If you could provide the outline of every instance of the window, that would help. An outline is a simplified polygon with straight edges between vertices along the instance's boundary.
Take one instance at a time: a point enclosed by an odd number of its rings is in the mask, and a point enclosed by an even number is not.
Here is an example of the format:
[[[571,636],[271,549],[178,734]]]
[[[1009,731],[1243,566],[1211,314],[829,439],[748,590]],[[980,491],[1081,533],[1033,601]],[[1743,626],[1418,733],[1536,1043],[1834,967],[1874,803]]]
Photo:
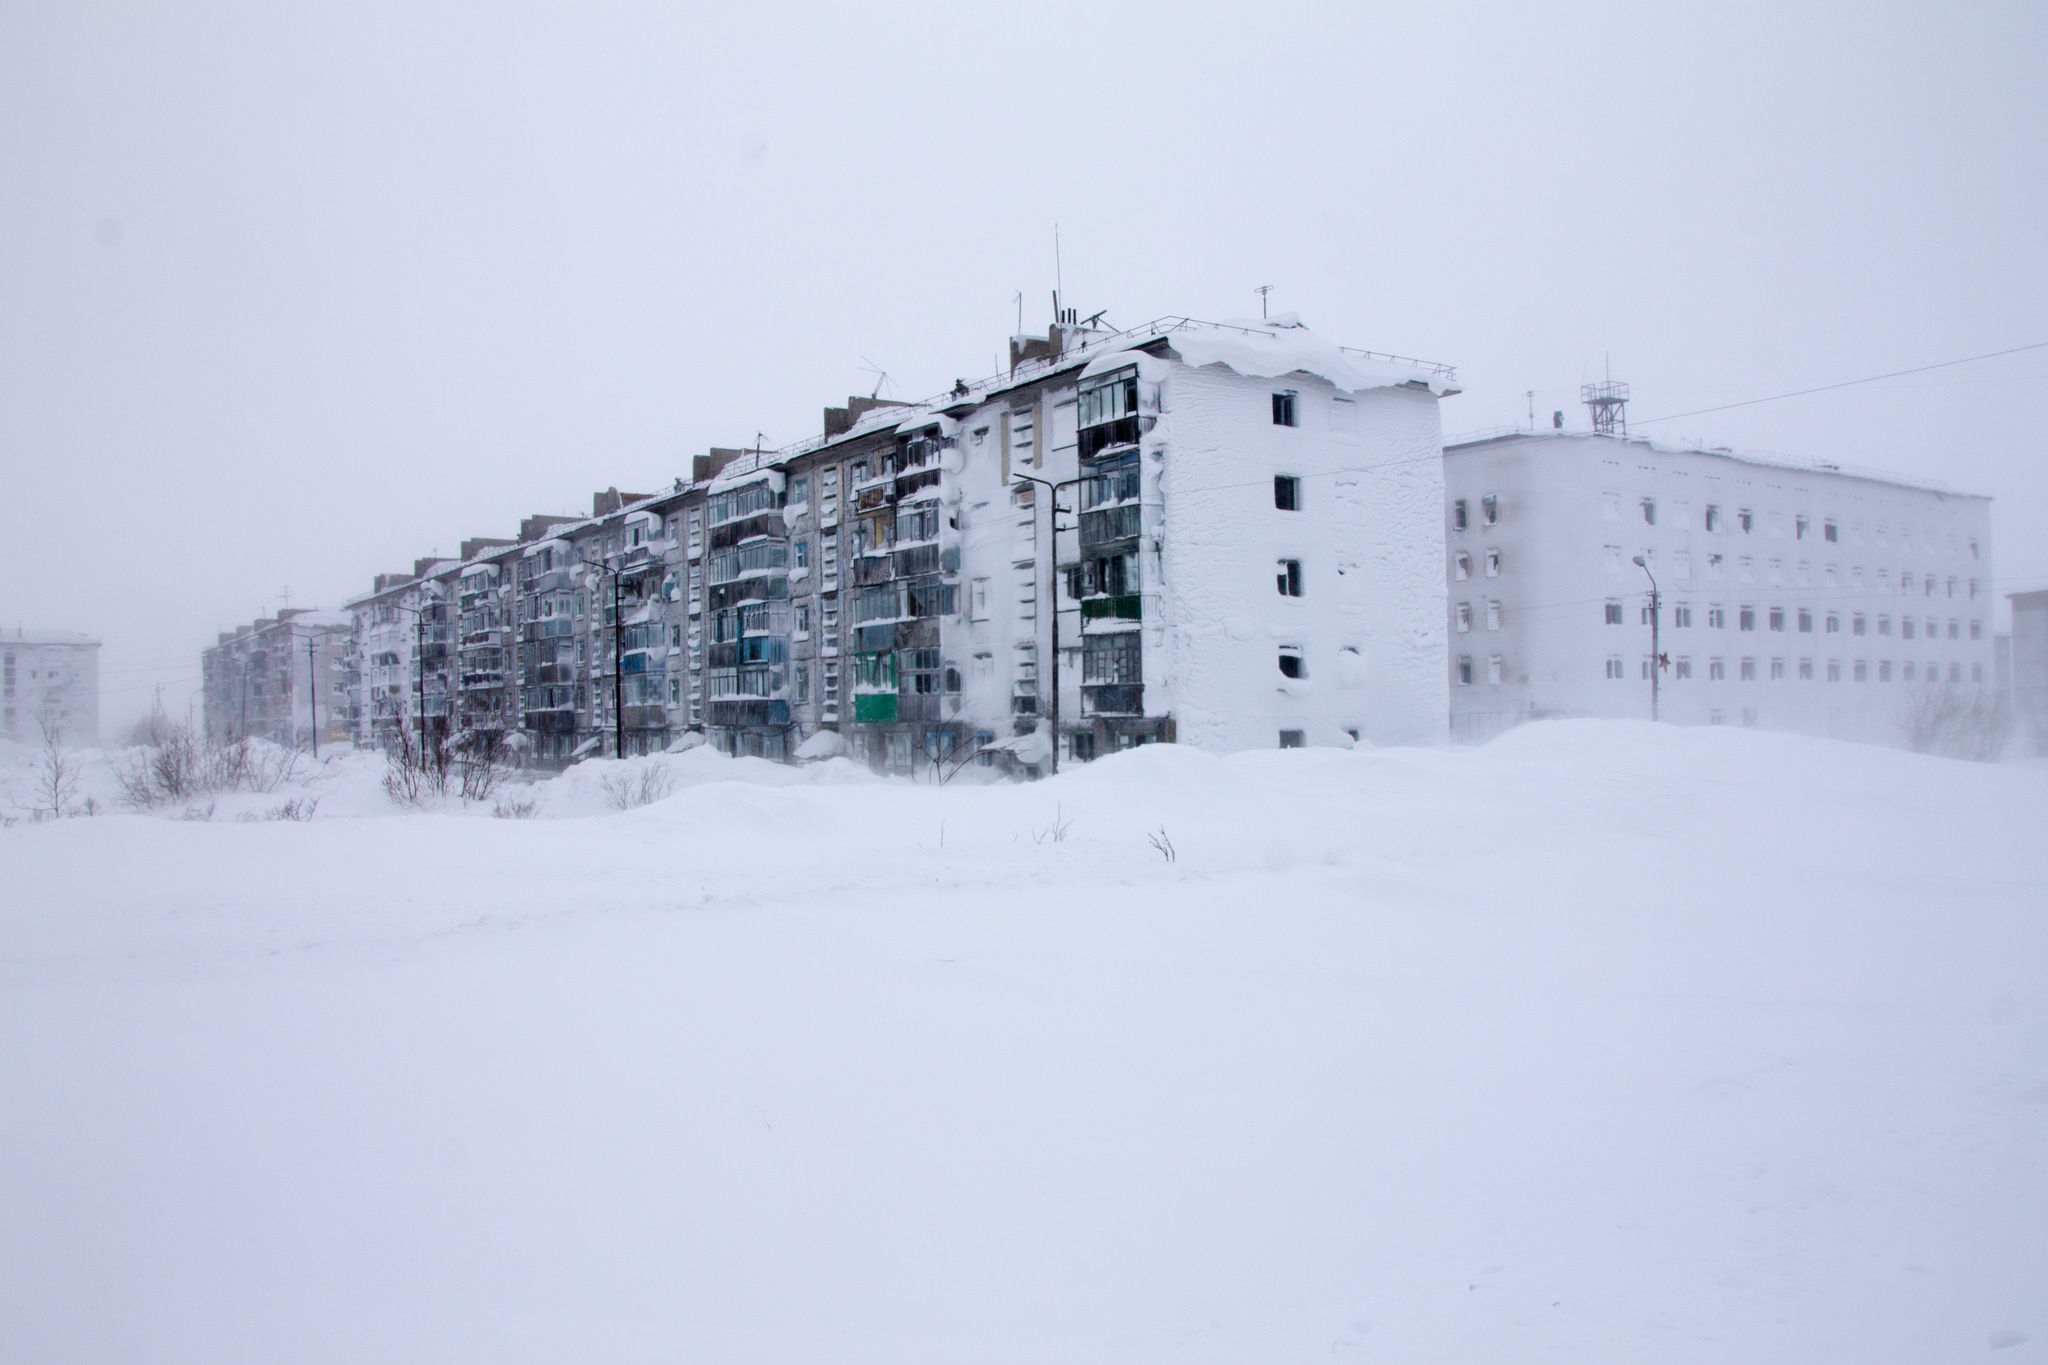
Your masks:
[[[1853,681],[1860,683],[1867,681],[1868,676],[1867,665],[1866,661],[1858,660],[1853,664]]]
[[[1781,658],[1774,658],[1770,660],[1769,675],[1771,680],[1783,680],[1786,676],[1786,669],[1785,660]]]
[[[1624,676],[1624,670],[1623,661],[1620,656],[1609,656],[1606,661],[1606,677],[1610,680],[1622,680]]]
[[[1296,426],[1296,393],[1292,391],[1272,394],[1272,420],[1275,425],[1291,427]]]
[[[1744,681],[1754,681],[1757,675],[1756,668],[1756,660],[1752,657],[1746,657],[1741,660],[1740,667],[1740,678]]]
[[[1462,686],[1471,686],[1473,679],[1473,662],[1471,656],[1460,656],[1457,662],[1457,685]]]
[[[1969,638],[1974,641],[1981,640],[1982,636],[1982,622],[1978,619],[1972,619],[1970,623],[1969,634]]]
[[[1781,607],[1771,607],[1768,614],[1768,627],[1771,631],[1782,633],[1785,629],[1785,610]]]
[[[1603,547],[1603,555],[1602,566],[1604,572],[1620,572],[1622,559],[1620,546],[1611,544]]]
[[[1961,681],[1961,667],[1959,663],[1951,663],[1949,666],[1949,671],[1948,682],[1955,683]]]
[[[1456,499],[1452,505],[1452,520],[1453,530],[1462,532],[1468,528],[1468,511],[1466,499]]]
[[[1692,676],[1692,666],[1690,658],[1686,656],[1681,656],[1673,662],[1674,674],[1676,679],[1690,680]]]
[[[1824,619],[1824,633],[1839,633],[1841,629],[1841,622],[1839,614],[1835,612],[1828,612]]]
[[[1300,479],[1296,476],[1276,475],[1274,479],[1274,504],[1277,509],[1290,511],[1301,510],[1300,489]]]
[[[962,680],[960,671],[957,666],[948,665],[943,671],[943,683],[945,692],[949,694],[958,694],[962,689]]]
[[[1481,498],[1481,517],[1483,525],[1490,527],[1498,524],[1499,518],[1499,503],[1498,496],[1489,494]]]
[[[800,505],[809,503],[809,479],[805,476],[795,476],[789,480],[787,502],[792,505]]]
[[[1797,610],[1797,628],[1800,633],[1813,633],[1813,614],[1811,609],[1802,607]]]
[[[1455,580],[1460,581],[1470,580],[1472,564],[1469,552],[1460,551],[1453,555],[1453,573]]]
[[[1832,519],[1825,519],[1823,525],[1823,540],[1828,543],[1838,543],[1839,535],[1837,523]]]
[[[1496,599],[1489,599],[1486,605],[1486,621],[1488,630],[1500,630],[1502,623],[1502,603]]]
[[[1279,749],[1296,749],[1305,747],[1305,732],[1301,730],[1281,730],[1279,734]]]
[[[1803,540],[1810,531],[1810,523],[1808,518],[1804,515],[1796,515],[1794,520],[1795,534],[1795,540]]]
[[[1740,509],[1737,514],[1737,525],[1743,534],[1751,534],[1754,526],[1754,513],[1749,509]]]
[[[1801,658],[1798,665],[1798,675],[1800,681],[1811,681],[1814,677],[1813,660],[1809,658]]]
[[[886,735],[886,763],[893,768],[908,769],[912,762],[912,736],[907,732],[892,732]]]
[[[828,641],[836,641],[839,627],[839,602],[837,598],[827,598],[822,601],[820,611],[822,633]]]
[[[1708,673],[1708,680],[1713,681],[1725,681],[1725,668],[1724,661],[1718,658],[1714,658],[1709,660]]]
[[[1738,628],[1742,631],[1754,631],[1756,627],[1756,609],[1751,606],[1741,606],[1738,612]]]
[[[1688,603],[1676,603],[1673,608],[1673,626],[1679,628],[1689,628],[1692,624],[1692,606]]]
[[[1955,640],[1960,638],[1960,633],[1959,622],[1952,618],[1948,623],[1948,639]]]
[[[1604,619],[1606,625],[1623,625],[1623,610],[1622,603],[1615,599],[1609,599],[1606,603],[1604,608],[1605,614]]]
[[[1707,566],[1709,579],[1720,580],[1724,577],[1724,555],[1717,553],[1707,555]]]
[[[988,599],[989,578],[979,578],[972,581],[970,592],[970,611],[971,619],[977,621],[987,620],[989,616]]]
[[[1655,499],[1651,497],[1643,497],[1640,503],[1642,517],[1645,524],[1655,525],[1657,521],[1657,512]]]
[[[1866,636],[1866,618],[1861,612],[1851,614],[1851,633],[1855,636]]]
[[[1892,618],[1887,614],[1880,614],[1877,618],[1877,632],[1880,636],[1889,637],[1892,633]]]
[[[1504,669],[1503,656],[1497,654],[1490,656],[1488,666],[1488,684],[1493,685],[1499,685],[1503,682]]]
[[[1085,382],[1078,392],[1077,417],[1079,455],[1084,459],[1091,459],[1106,448],[1135,444],[1139,440],[1138,381],[1136,368],[1126,368],[1107,375],[1098,376]]]
[[[1456,604],[1455,613],[1455,629],[1460,633],[1470,632],[1472,624],[1472,611],[1470,602],[1461,602]]]
[[[1499,577],[1501,570],[1501,552],[1497,549],[1487,549],[1485,556],[1485,575],[1490,578]]]
[[[1908,616],[1902,616],[1900,621],[1902,638],[1909,640],[1915,638],[1916,630],[1916,618]]]
[[[1710,533],[1718,533],[1722,528],[1721,509],[1715,505],[1710,504],[1705,507],[1704,516],[1704,526],[1706,531]]]
[[[1883,683],[1889,683],[1892,679],[1892,665],[1889,660],[1879,662],[1878,669],[1878,682]]]
[[[1723,607],[1719,605],[1710,605],[1707,614],[1707,624],[1710,629],[1725,629],[1725,612]]]
[[[809,540],[797,540],[794,545],[793,560],[794,567],[806,569],[809,565]]]
[[[1304,679],[1308,676],[1304,660],[1298,647],[1281,646],[1278,657],[1279,672],[1285,677],[1291,679]]]
[[[1284,559],[1279,561],[1279,567],[1277,577],[1277,587],[1280,595],[1294,597],[1302,596],[1301,566],[1298,560]]]
[[[902,674],[907,680],[906,693],[926,695],[938,693],[940,686],[941,652],[937,649],[917,649],[903,652]]]
[[[1978,579],[1973,578],[1968,581],[1968,596],[1972,601],[1978,598],[1980,590],[1980,583]]]
[[[794,669],[795,701],[799,704],[806,704],[809,699],[809,670],[807,665],[797,665]]]
[[[1831,659],[1826,664],[1826,679],[1831,682],[1838,682],[1842,680],[1841,666],[1840,661]]]

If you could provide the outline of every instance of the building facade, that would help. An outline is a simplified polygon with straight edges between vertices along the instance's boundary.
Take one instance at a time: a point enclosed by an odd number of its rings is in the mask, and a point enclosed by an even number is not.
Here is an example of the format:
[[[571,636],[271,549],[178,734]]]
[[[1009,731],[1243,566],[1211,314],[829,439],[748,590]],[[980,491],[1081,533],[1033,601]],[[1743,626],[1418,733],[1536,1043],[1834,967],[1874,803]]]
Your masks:
[[[2048,754],[2048,589],[2009,594],[2012,616],[2009,643],[2009,685],[2012,710],[2031,752]]]
[[[1731,450],[1677,448],[1621,434],[1512,432],[1453,445],[1444,450],[1448,673],[1453,738],[1477,742],[1526,719],[1559,716],[1649,717],[1655,667],[1660,718],[1683,724],[1738,724],[1885,743],[1902,743],[1916,690],[1993,686],[1990,500],[1919,482]],[[1651,579],[1660,593],[1659,662],[1652,662]]]
[[[0,635],[0,737],[20,743],[43,744],[46,733],[53,733],[68,747],[97,747],[99,740],[98,640],[79,633],[58,631],[26,631],[19,628],[10,635]]]
[[[348,614],[301,609],[288,609],[219,635],[215,646],[202,651],[204,728],[207,739],[216,744],[256,736],[289,747],[318,743],[341,744],[353,740],[352,621]]]
[[[1288,319],[1236,325],[1172,319],[1117,334],[1067,324],[1012,341],[1010,370],[914,405],[858,399],[826,411],[820,436],[780,450],[712,450],[663,493],[597,493],[590,518],[529,518],[516,541],[468,542],[459,561],[421,562],[353,602],[360,743],[388,743],[390,726],[423,710],[429,724],[505,729],[536,762],[553,765],[592,753],[656,751],[694,734],[730,753],[776,758],[846,751],[886,771],[915,772],[979,762],[1033,772],[1129,746],[1166,739],[1213,749],[1440,740],[1445,723],[1439,398],[1457,390],[1449,367],[1337,348]]]

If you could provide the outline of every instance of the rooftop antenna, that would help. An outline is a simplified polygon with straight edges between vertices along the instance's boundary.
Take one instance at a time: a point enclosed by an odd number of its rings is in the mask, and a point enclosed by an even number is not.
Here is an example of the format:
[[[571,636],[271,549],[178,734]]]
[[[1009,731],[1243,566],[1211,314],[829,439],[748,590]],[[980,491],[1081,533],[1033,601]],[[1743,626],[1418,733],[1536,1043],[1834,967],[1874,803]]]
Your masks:
[[[1016,293],[1017,322],[1016,335],[1023,335],[1023,319],[1024,295],[1021,290]]]
[[[284,585],[280,591],[285,610],[290,608],[291,591],[288,585]]]
[[[882,387],[889,383],[889,378],[886,372],[866,357],[862,356],[864,372],[870,373],[877,376],[876,383],[870,398],[878,398]]]
[[[1058,320],[1057,315],[1058,300],[1063,291],[1063,274],[1061,262],[1060,233],[1059,226],[1056,221],[1054,225],[1055,235],[1055,252],[1056,274],[1055,301],[1056,321]]]
[[[1261,298],[1262,320],[1266,320],[1268,316],[1268,308],[1267,297],[1275,286],[1269,284],[1256,287],[1254,292],[1258,293]]]
[[[1527,391],[1526,395],[1528,403],[1528,417],[1530,430],[1534,431],[1534,422],[1533,391]]]
[[[1597,384],[1581,384],[1582,402],[1589,408],[1595,433],[1626,436],[1626,405],[1629,399],[1629,385],[1611,380],[1611,366],[1604,366],[1604,370],[1610,377]]]

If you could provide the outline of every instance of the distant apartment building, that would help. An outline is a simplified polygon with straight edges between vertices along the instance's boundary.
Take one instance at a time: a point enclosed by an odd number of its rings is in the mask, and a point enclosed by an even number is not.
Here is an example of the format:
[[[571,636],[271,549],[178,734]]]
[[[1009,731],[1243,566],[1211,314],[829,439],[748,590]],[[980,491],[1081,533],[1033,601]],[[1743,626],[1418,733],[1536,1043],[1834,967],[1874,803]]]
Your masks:
[[[86,748],[99,745],[98,640],[79,633],[59,631],[28,631],[18,628],[10,635],[0,635],[0,735],[15,742],[42,744],[47,733],[55,733],[66,746]]]
[[[543,764],[595,753],[656,751],[693,732],[731,753],[776,758],[844,750],[882,769],[905,772],[974,761],[1032,771],[1133,745],[1165,740],[1215,749],[1440,740],[1446,717],[1442,588],[1433,568],[1442,550],[1439,397],[1457,390],[1449,367],[1335,347],[1288,319],[1234,326],[1172,319],[1117,333],[1089,329],[1068,318],[1042,336],[1012,338],[1010,370],[917,404],[860,399],[826,410],[821,435],[776,451],[713,450],[662,493],[596,495],[590,518],[529,518],[516,541],[469,542],[458,561],[422,561],[352,602],[360,743],[386,742],[391,725],[419,715],[454,732],[497,729]]]
[[[2036,751],[2048,752],[2048,589],[2008,594],[2012,612],[2012,627],[2008,645],[2010,699],[2014,714]]]
[[[289,609],[218,635],[216,645],[202,651],[202,689],[205,737],[217,743],[258,736],[288,747],[309,745],[317,732],[320,744],[344,743],[353,740],[351,621],[347,614],[300,609]]]
[[[1656,669],[1661,718],[1678,723],[1747,725],[1886,743],[1901,743],[1914,690],[1992,687],[1990,500],[1919,481],[1768,455],[1667,445],[1614,432],[1516,431],[1453,444],[1444,451],[1448,671],[1453,738],[1479,741],[1523,720],[1558,716],[1649,717]],[[1661,596],[1658,659],[1652,659],[1652,578]]]

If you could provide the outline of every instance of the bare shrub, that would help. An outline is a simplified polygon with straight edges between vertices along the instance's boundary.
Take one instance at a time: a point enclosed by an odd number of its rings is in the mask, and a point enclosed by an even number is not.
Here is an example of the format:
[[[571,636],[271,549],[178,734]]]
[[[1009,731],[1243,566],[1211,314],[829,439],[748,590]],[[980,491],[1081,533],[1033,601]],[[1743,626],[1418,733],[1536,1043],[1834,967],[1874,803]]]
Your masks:
[[[1916,752],[1981,762],[1995,762],[2005,753],[2013,728],[2013,717],[2003,700],[1985,688],[1963,689],[1931,683],[1907,692],[1902,723],[1907,746]]]
[[[511,770],[511,752],[502,730],[471,730],[455,743],[460,749],[458,767],[460,796],[466,800],[488,800],[501,785]]]
[[[1056,804],[1056,811],[1054,821],[1045,829],[1033,831],[1034,843],[1056,842],[1064,842],[1073,821],[1063,818],[1063,807]]]
[[[500,819],[532,819],[538,814],[538,798],[529,795],[525,797],[506,796],[497,801],[492,810],[493,817]]]
[[[1176,852],[1163,824],[1158,831],[1147,836],[1150,844],[1167,862],[1171,863],[1177,860]]]
[[[430,731],[423,739],[415,729],[400,725],[385,748],[387,767],[383,782],[387,795],[400,805],[419,805],[430,796],[445,796],[454,760],[445,736],[437,731]]]
[[[665,798],[674,792],[674,775],[665,767],[651,763],[639,767],[638,772],[606,773],[599,782],[608,804],[621,811],[648,805]]]
[[[215,812],[217,803],[210,802],[203,807],[189,806],[177,817],[180,821],[192,822],[207,822],[211,820]]]
[[[312,819],[319,803],[319,797],[306,798],[302,797],[290,799],[278,806],[265,811],[262,818],[267,821],[289,821],[304,822]]]
[[[43,736],[43,748],[38,760],[35,792],[37,803],[33,810],[34,818],[56,818],[76,813],[75,804],[79,779],[78,770],[62,747],[60,729],[46,722],[39,722]]]

